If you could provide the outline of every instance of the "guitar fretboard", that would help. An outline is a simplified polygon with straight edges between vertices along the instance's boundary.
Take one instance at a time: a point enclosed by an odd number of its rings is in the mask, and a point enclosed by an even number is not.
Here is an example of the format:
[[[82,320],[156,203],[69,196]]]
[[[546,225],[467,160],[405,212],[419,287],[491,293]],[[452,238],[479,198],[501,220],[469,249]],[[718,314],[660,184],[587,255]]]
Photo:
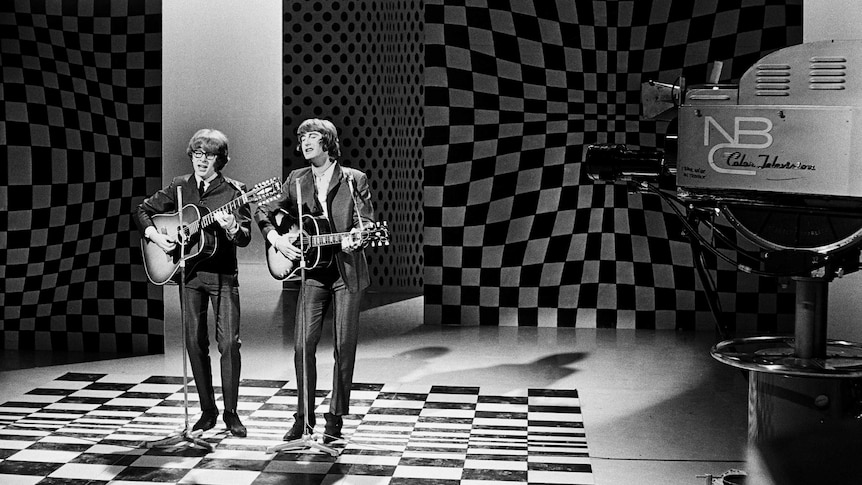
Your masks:
[[[312,247],[318,247],[322,246],[340,244],[343,238],[350,235],[349,231],[348,232],[334,233],[320,235],[316,235],[308,237],[303,237],[301,243],[304,245],[309,245]],[[364,238],[365,230],[360,233]]]
[[[189,228],[190,234],[194,234],[202,227],[206,227],[215,221],[214,213],[218,211],[224,210],[228,212],[232,212],[236,209],[248,202],[247,194],[243,194],[240,198],[235,199],[221,207],[215,211],[208,213],[193,223],[189,224]]]
[[[365,228],[356,233],[346,232],[311,235],[304,233],[297,240],[303,248],[309,248],[331,245],[339,245],[344,237],[358,237],[361,242],[365,243],[370,241],[373,244],[386,242],[388,245],[388,231],[385,223],[371,223]]]

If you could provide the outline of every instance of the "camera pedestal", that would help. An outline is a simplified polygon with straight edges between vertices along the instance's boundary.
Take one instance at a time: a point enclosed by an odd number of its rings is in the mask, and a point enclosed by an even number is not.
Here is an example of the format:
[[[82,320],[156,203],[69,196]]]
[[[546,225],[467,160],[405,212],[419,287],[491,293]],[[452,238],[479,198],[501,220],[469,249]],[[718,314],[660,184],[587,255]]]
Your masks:
[[[716,360],[731,366],[748,371],[748,428],[749,462],[778,483],[844,483],[841,477],[862,476],[862,464],[858,459],[862,452],[862,344],[826,339],[827,280],[814,278],[797,278],[794,337],[751,337],[723,341],[714,346],[711,353]]]

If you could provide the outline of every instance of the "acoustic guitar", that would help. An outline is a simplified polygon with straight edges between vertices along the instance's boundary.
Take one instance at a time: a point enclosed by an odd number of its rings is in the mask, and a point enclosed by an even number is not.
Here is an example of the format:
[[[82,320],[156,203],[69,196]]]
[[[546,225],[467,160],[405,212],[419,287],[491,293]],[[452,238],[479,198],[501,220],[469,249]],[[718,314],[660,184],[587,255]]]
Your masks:
[[[291,237],[292,244],[298,248],[302,248],[305,261],[305,268],[309,270],[328,267],[332,262],[334,246],[340,246],[343,237],[351,237],[358,238],[362,244],[374,247],[389,244],[390,233],[386,222],[370,222],[360,231],[356,233],[346,232],[330,232],[330,225],[324,216],[303,215],[302,231],[296,223],[287,223],[290,219],[282,209],[274,215],[272,221],[275,229],[280,235],[287,234]],[[294,281],[300,279],[301,275],[300,259],[292,260],[277,250],[265,238],[267,263],[271,275],[278,280]]]
[[[182,261],[186,261],[186,267],[190,268],[213,255],[217,251],[218,241],[215,235],[202,230],[215,222],[214,212],[222,210],[231,212],[244,205],[251,203],[265,203],[279,196],[282,190],[282,185],[278,178],[273,178],[255,185],[252,189],[214,211],[192,204],[183,205],[182,211],[151,216],[152,220],[158,232],[170,236],[178,245],[173,251],[166,253],[157,245],[146,238],[142,238],[141,245],[145,269],[149,280],[154,284],[163,285],[174,277]]]

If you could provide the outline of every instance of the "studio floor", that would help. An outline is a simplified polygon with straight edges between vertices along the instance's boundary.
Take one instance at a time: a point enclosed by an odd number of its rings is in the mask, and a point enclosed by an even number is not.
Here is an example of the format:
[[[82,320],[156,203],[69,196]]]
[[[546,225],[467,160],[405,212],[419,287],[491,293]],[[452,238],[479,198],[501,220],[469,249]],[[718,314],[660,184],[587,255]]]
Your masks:
[[[421,396],[413,406],[427,410],[429,401],[453,399],[440,397],[472,388],[481,402],[496,402],[496,419],[513,410],[523,409],[528,423],[535,423],[527,412],[548,411],[542,404],[548,395],[577,414],[546,412],[535,418],[548,427],[562,429],[577,421],[579,437],[577,483],[684,485],[705,484],[705,474],[719,475],[731,469],[746,469],[747,385],[743,374],[710,358],[709,349],[716,342],[713,332],[686,333],[682,332],[598,329],[423,326],[423,297],[403,294],[389,295],[369,293],[363,308],[355,381],[373,386],[372,392],[407,392]],[[63,387],[56,384],[85,377],[139,384],[147,379],[182,376],[183,367],[176,287],[165,287],[166,354],[101,360],[98,356],[2,351],[1,402],[19,402],[35,389]],[[240,269],[242,309],[242,379],[251,387],[277,386],[272,395],[282,393],[289,404],[294,375],[292,363],[294,291],[284,290],[275,280],[243,276],[266,271],[263,265],[245,265]],[[290,425],[290,412],[256,422],[247,408],[250,441],[272,430],[275,441]],[[325,333],[319,352],[319,388],[329,389],[332,361],[329,334]],[[154,481],[173,483],[220,483],[218,478],[202,471],[182,479],[161,478]],[[572,483],[571,475],[535,474],[530,483]],[[216,454],[249,446],[242,439],[226,438]],[[524,477],[508,476],[478,477],[482,483],[516,483]],[[361,445],[364,419],[345,426]],[[13,456],[8,440],[0,436],[3,459]],[[422,462],[423,447],[410,448],[403,452]],[[387,399],[383,394],[370,397],[360,394],[367,403]],[[176,387],[167,393],[171,400],[181,395]],[[506,403],[522,406],[509,409],[498,407]],[[221,420],[212,433],[224,432]],[[536,437],[531,433],[525,443],[534,444]],[[26,477],[18,477],[19,483],[34,483]],[[372,483],[397,483],[392,479]],[[7,419],[0,431],[14,420]],[[211,356],[219,355],[213,345]]]

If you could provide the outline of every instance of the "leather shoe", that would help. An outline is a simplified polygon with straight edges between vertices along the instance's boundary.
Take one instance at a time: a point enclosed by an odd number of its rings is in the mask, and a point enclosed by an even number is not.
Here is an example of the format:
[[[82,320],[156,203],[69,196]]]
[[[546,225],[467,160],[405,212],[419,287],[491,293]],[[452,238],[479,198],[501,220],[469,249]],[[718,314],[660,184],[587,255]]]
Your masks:
[[[247,437],[247,430],[245,426],[241,423],[238,414],[234,411],[226,410],[223,415],[223,419],[228,429],[232,435],[239,437]]]
[[[343,421],[341,416],[335,415],[328,413],[323,413],[326,421],[323,438],[325,445],[341,438],[342,437],[341,429],[342,431]]]
[[[303,434],[305,424],[304,421],[304,417],[294,413],[294,422],[290,430],[284,435],[283,440],[286,441],[292,441],[301,438]],[[308,424],[313,427],[313,423]]]
[[[201,416],[198,420],[194,425],[192,429],[194,431],[199,430],[206,431],[213,428],[215,426],[218,415],[218,410],[204,410]]]

